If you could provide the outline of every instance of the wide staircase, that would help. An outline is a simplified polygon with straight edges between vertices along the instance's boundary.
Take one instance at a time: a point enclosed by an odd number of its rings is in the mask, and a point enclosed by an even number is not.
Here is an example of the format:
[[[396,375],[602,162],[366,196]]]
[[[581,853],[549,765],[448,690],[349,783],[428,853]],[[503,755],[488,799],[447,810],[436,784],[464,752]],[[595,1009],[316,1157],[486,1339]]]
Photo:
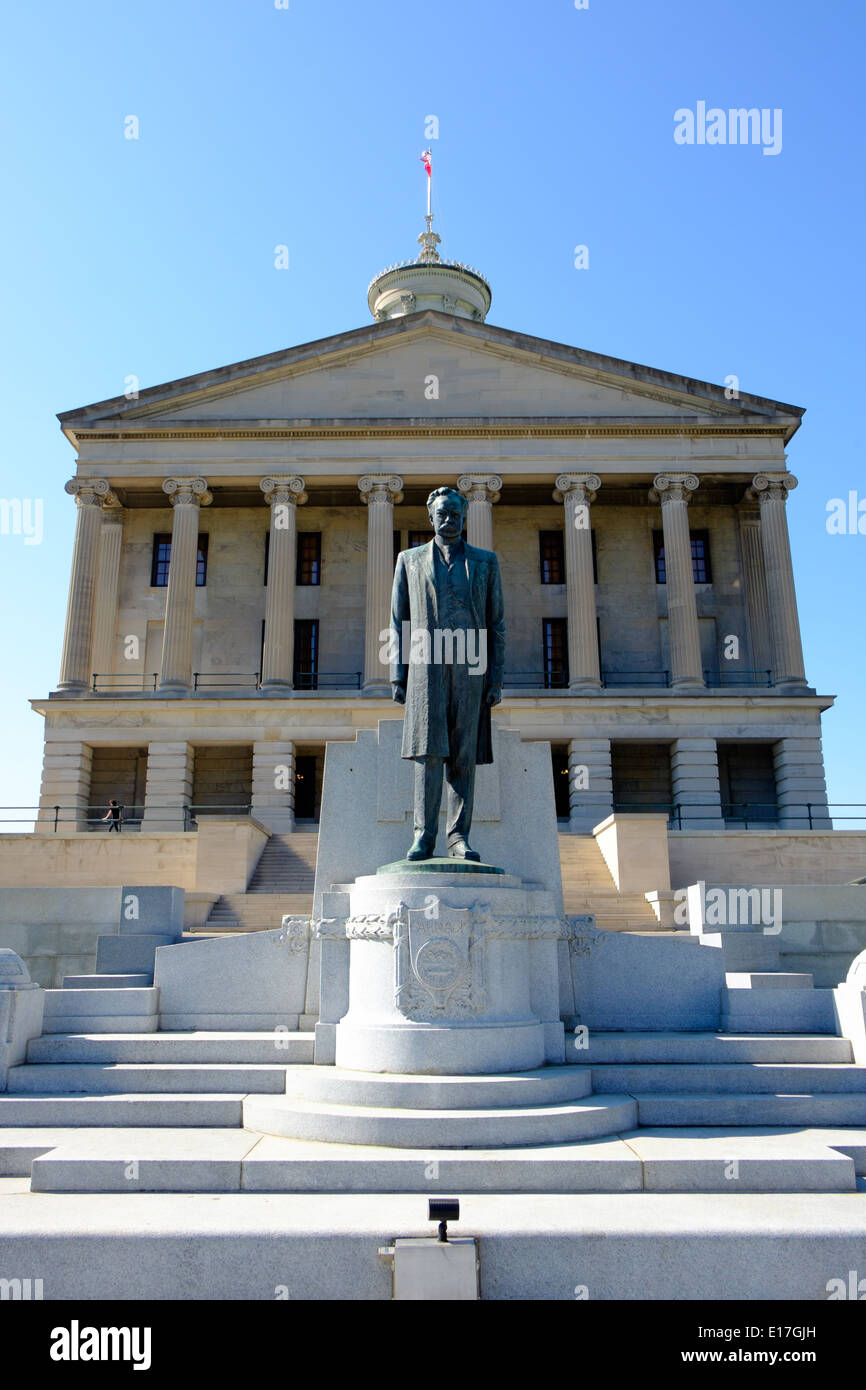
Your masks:
[[[312,909],[318,834],[314,831],[270,835],[245,893],[223,894],[214,905],[201,932],[209,934],[230,934],[279,928],[284,914],[309,915]],[[558,837],[562,872],[565,911],[570,914],[593,914],[599,927],[609,930],[657,931],[659,927],[654,912],[641,893],[620,893],[593,836],[561,832]]]
[[[294,1097],[293,1108],[303,1116],[311,1084],[321,1082],[323,1069],[313,1066],[313,1034],[274,1031],[265,1033],[47,1033],[29,1044],[27,1062],[10,1070],[8,1091],[0,1096],[0,1175],[28,1175],[34,1192],[428,1192],[428,1159],[435,1156],[439,1184],[470,1192],[850,1192],[866,1189],[866,1066],[854,1064],[848,1040],[834,1036],[639,1032],[572,1034],[567,1039],[568,1069],[545,1069],[546,1093],[536,1096],[536,1072],[502,1079],[502,1097],[479,1113],[473,1078],[427,1078],[416,1099],[342,1093],[341,1073],[324,1069],[336,1090],[315,1112],[332,1111],[347,1135],[344,1145],[320,1141],[309,1127],[289,1138],[243,1129],[245,1100],[258,1112],[276,1095]],[[370,1116],[369,1105],[376,1105],[385,1145],[372,1149],[350,1142],[354,1117]],[[501,1134],[485,1147],[471,1147],[473,1130],[482,1119],[485,1133],[499,1114]],[[425,1130],[424,1159],[399,1129],[415,1134],[411,1105]],[[369,1077],[347,1074],[353,1087],[398,1085],[400,1078]],[[566,1121],[572,1139],[559,1134]]]
[[[658,920],[642,893],[620,893],[593,835],[577,835],[560,831],[559,846],[565,910],[567,914],[594,914],[598,927],[608,930],[659,930]]]
[[[229,935],[241,932],[268,930],[279,928],[284,915],[309,915],[312,907],[318,835],[314,832],[294,832],[283,834],[272,834],[266,844],[245,893],[223,894],[214,905],[203,928],[204,933]]]

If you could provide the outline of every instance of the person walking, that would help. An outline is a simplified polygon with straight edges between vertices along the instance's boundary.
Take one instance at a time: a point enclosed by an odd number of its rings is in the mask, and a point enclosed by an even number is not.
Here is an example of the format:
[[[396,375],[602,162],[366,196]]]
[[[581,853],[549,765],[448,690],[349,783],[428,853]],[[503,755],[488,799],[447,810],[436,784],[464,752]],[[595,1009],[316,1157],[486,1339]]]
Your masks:
[[[106,814],[102,819],[103,821],[109,821],[108,832],[114,831],[121,833],[122,817],[122,808],[115,799],[111,799],[109,803],[109,808]]]

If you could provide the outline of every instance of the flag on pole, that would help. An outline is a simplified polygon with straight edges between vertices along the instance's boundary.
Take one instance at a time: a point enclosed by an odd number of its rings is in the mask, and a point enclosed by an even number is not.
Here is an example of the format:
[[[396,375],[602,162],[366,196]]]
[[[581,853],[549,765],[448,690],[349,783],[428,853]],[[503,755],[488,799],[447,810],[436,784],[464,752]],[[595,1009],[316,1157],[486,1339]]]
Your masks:
[[[428,149],[423,152],[420,158],[424,164],[428,177],[432,177],[432,150]]]

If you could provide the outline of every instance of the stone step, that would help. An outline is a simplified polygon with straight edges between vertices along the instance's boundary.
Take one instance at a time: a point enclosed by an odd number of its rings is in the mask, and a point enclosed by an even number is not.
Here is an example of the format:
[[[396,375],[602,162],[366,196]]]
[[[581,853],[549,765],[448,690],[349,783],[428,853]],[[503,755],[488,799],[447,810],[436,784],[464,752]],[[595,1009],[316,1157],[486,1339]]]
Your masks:
[[[313,1062],[314,1033],[268,1032],[203,1032],[160,1032],[144,1035],[112,1034],[82,1034],[45,1036],[32,1040],[28,1046],[27,1062],[39,1064],[91,1063],[95,1064],[118,1063],[252,1063],[286,1065]]]
[[[43,1033],[101,1032],[154,1032],[158,1027],[158,988],[134,988],[49,989],[44,992]]]
[[[733,989],[814,989],[814,976],[810,973],[774,971],[770,972],[734,972],[728,971],[725,976],[726,986]]]
[[[726,988],[722,994],[722,1027],[724,1031],[765,1033],[776,1032],[809,1032],[835,1034],[837,1026],[833,1004],[833,990],[822,989]]]
[[[592,1089],[590,1068],[575,1066],[560,1066],[519,1073],[466,1076],[417,1075],[409,1077],[386,1074],[352,1072],[344,1069],[312,1065],[293,1068],[286,1078],[286,1093],[293,1099],[339,1105],[393,1109],[449,1110],[518,1108],[555,1104],[588,1096]]]
[[[148,988],[152,986],[152,976],[147,974],[103,975],[92,974],[67,976],[63,978],[62,989],[117,989]]]
[[[568,1142],[611,1134],[636,1126],[636,1106],[631,1099],[620,1096],[598,1096],[559,1104],[488,1110],[394,1110],[381,1107],[350,1106],[303,1100],[288,1096],[277,1099],[250,1096],[244,1103],[244,1126],[257,1132],[291,1138],[320,1140],[332,1143],[374,1145],[405,1148],[482,1147],[493,1148]]]
[[[127,1129],[110,1131],[67,1131],[53,1148],[30,1136],[33,1192],[129,1193],[158,1192],[413,1192],[429,1195],[434,1181],[439,1191],[480,1192],[808,1192],[855,1191],[855,1165],[851,1158],[806,1135],[755,1135],[747,1132],[658,1130],[627,1132],[620,1137],[553,1146],[467,1151],[446,1149],[421,1157],[396,1148],[364,1148],[259,1136],[245,1131],[202,1129],[196,1131]]]
[[[801,1095],[756,1093],[720,1094],[634,1092],[641,1126],[736,1126],[755,1125],[866,1126],[866,1097],[861,1093],[825,1093]]]
[[[0,1094],[0,1143],[3,1131],[10,1128],[125,1127],[237,1127],[241,1125],[244,1094],[107,1094],[82,1096],[66,1094],[46,1096]]]
[[[1,1199],[0,1267],[7,1275],[45,1272],[44,1299],[81,1302],[116,1299],[120,1289],[132,1314],[134,1302],[148,1299],[175,1300],[188,1310],[192,1300],[271,1300],[277,1295],[302,1303],[313,1295],[334,1304],[393,1300],[392,1273],[375,1252],[398,1235],[435,1235],[427,1219],[427,1194],[288,1193],[276,1202],[270,1193],[226,1193],[216,1205],[212,1194],[142,1194],[133,1201],[107,1202],[103,1194],[39,1194]],[[481,1193],[461,1201],[461,1220],[449,1227],[449,1234],[473,1236],[479,1243],[481,1294],[487,1300],[572,1302],[587,1292],[601,1300],[650,1300],[663,1320],[666,1301],[690,1301],[702,1319],[698,1304],[732,1300],[826,1302],[828,1278],[837,1277],[844,1290],[850,1271],[862,1270],[866,1209],[850,1192],[802,1194],[732,1193],[708,1203],[704,1193]]]
[[[682,1094],[693,1092],[701,1094],[736,1095],[759,1093],[792,1096],[809,1096],[815,1094],[861,1094],[866,1105],[866,1067],[851,1063],[838,1065],[821,1063],[791,1064],[741,1063],[716,1065],[695,1063],[631,1064],[593,1064],[591,1069],[594,1090],[611,1094],[661,1093]]]
[[[577,1065],[593,1065],[597,1063],[799,1063],[845,1063],[853,1061],[852,1047],[848,1039],[814,1034],[768,1035],[741,1035],[706,1032],[605,1032],[590,1030],[586,1035],[568,1034],[566,1038],[566,1056]]]
[[[24,1065],[10,1068],[8,1075],[8,1095],[68,1094],[97,1095],[104,1094],[167,1093],[281,1093],[285,1091],[286,1065],[247,1064],[151,1063],[146,1064],[118,1063],[101,1065],[80,1063]]]

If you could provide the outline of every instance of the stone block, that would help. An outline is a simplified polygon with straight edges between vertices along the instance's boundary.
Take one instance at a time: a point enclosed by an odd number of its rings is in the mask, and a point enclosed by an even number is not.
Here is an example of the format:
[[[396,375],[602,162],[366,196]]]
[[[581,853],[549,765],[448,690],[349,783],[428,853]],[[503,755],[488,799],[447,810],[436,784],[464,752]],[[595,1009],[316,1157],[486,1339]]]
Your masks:
[[[6,1092],[10,1070],[24,1062],[29,1041],[40,1036],[42,1030],[45,992],[31,980],[29,972],[23,960],[13,951],[7,948],[0,948],[0,1091]]]
[[[295,1026],[304,1007],[309,949],[309,922],[303,919],[286,919],[298,926],[225,938],[211,938],[189,943],[162,946],[157,952],[153,983],[160,989],[160,1013],[162,1028],[193,1027],[231,1031]]]
[[[124,886],[121,890],[119,929],[121,934],[146,934],[152,932],[180,939],[184,926],[185,896],[183,888],[163,886]]]
[[[696,939],[684,933],[663,937],[609,932],[590,927],[582,930],[571,942],[571,965],[577,1021],[591,1029],[716,1029],[720,1018],[720,992],[725,980],[721,952],[702,949]]]
[[[329,742],[326,754],[313,916],[321,915],[322,894],[338,883],[342,884],[403,858],[412,840],[411,807],[412,793],[411,764],[399,757],[402,720],[380,720],[377,732],[361,731],[353,742]],[[522,741],[518,733],[499,727],[494,717],[494,764],[478,770],[477,809],[470,839],[483,860],[545,887],[557,896],[561,911],[561,882],[554,798],[549,751],[546,743]],[[535,829],[532,835],[525,833],[528,819]],[[376,806],[377,820],[372,819],[370,806]]]
[[[177,939],[171,934],[148,933],[122,936],[101,936],[97,942],[96,973],[109,975],[124,974],[145,974],[152,977],[154,969],[155,953],[158,947],[172,944]]]

